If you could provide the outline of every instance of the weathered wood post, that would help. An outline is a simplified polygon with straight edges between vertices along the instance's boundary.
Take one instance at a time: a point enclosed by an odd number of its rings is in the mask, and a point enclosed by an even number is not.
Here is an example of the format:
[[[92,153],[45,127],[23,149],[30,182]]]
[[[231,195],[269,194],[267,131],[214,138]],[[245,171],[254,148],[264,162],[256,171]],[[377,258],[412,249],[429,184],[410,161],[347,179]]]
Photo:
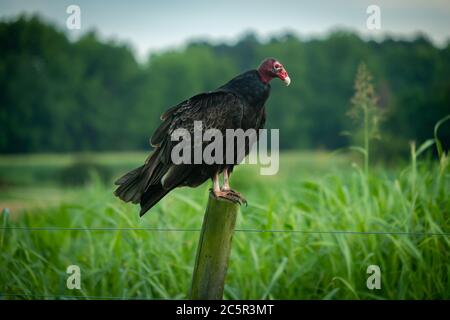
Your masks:
[[[224,285],[231,248],[232,241],[237,215],[239,208],[239,204],[233,202],[225,199],[215,198],[210,192],[207,208],[205,213],[198,245],[195,265],[193,275],[191,291],[191,299],[215,300],[219,300],[223,298]]]
[[[2,227],[6,228],[8,225],[10,213],[8,208],[4,208],[2,211],[1,215]],[[6,229],[2,229],[0,235],[0,248],[2,248],[4,244],[6,231],[7,231]]]

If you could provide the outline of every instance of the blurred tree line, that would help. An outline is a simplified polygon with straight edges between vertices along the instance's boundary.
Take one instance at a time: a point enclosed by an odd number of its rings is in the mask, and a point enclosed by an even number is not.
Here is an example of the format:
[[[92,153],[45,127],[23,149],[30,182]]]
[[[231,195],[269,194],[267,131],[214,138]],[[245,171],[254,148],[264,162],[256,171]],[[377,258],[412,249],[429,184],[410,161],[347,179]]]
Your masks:
[[[212,45],[206,42],[189,43],[185,48],[151,55],[146,63],[138,63],[128,45],[111,41],[101,41],[92,31],[76,41],[70,41],[65,33],[36,17],[21,17],[14,21],[0,22],[0,153],[60,152],[72,151],[149,149],[148,138],[160,122],[159,116],[167,108],[199,92],[212,90],[241,72],[255,67],[267,56],[276,57],[285,65],[293,81],[288,89],[279,81],[273,81],[272,95],[268,103],[268,128],[280,128],[280,146],[285,149],[333,149],[348,146],[350,137],[344,134],[355,124],[346,116],[354,90],[354,78],[358,64],[363,60],[373,74],[380,105],[387,119],[382,123],[382,137],[376,149],[379,154],[397,155],[407,149],[409,140],[421,141],[432,136],[434,123],[450,112],[450,43],[444,48],[436,48],[424,35],[410,41],[398,41],[388,38],[381,42],[365,41],[352,32],[336,31],[324,38],[304,40],[290,33],[262,42],[250,32],[233,45],[225,44]],[[442,141],[450,142],[450,129],[442,128]]]

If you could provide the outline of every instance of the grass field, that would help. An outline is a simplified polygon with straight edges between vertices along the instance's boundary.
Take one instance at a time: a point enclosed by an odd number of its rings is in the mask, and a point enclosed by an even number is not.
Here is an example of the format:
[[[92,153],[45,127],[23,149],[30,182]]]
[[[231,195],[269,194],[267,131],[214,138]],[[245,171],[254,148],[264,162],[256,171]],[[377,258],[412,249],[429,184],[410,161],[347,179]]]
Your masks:
[[[249,202],[248,207],[242,207],[239,216],[225,290],[226,299],[450,299],[450,179],[448,169],[442,170],[437,162],[428,161],[407,163],[391,170],[373,167],[368,177],[353,158],[325,153],[285,153],[281,155],[280,173],[275,176],[260,176],[256,166],[239,166],[232,178],[232,186],[244,194]],[[90,297],[146,298],[188,298],[196,247],[209,188],[207,184],[195,189],[177,189],[142,218],[138,218],[138,208],[121,202],[112,195],[111,179],[146,159],[143,153],[124,154],[95,154],[82,156],[108,168],[110,174],[81,186],[55,184],[68,167],[80,157],[45,155],[0,157],[0,205],[11,209],[11,215],[3,214],[0,235],[0,298],[47,298]],[[77,264],[81,270],[81,290],[66,289],[66,267]],[[155,228],[164,230],[39,230],[7,229],[3,227],[124,228]],[[366,285],[368,265],[378,265],[381,270],[381,290],[369,290]],[[285,230],[285,232],[247,232],[253,230]],[[343,233],[339,231],[366,232],[370,233]]]

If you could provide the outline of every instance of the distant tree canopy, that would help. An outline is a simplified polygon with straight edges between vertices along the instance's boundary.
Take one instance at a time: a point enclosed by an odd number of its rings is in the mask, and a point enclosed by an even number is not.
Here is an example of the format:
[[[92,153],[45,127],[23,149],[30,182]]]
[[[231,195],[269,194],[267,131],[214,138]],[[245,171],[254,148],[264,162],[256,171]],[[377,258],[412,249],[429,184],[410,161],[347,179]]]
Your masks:
[[[256,67],[264,57],[274,56],[285,65],[292,79],[292,85],[285,89],[280,81],[274,81],[272,93],[268,103],[268,128],[280,128],[280,146],[285,149],[314,149],[318,148],[335,149],[350,144],[349,137],[341,133],[352,129],[352,121],[346,116],[353,93],[354,76],[358,65],[363,60],[373,74],[380,104],[387,116],[382,128],[381,152],[394,152],[412,140],[422,141],[432,136],[433,125],[450,111],[450,44],[443,48],[437,48],[423,36],[411,41],[398,41],[387,39],[381,42],[364,41],[355,33],[339,31],[332,33],[323,39],[302,40],[292,34],[276,37],[267,42],[260,42],[255,35],[249,34],[233,45],[223,44],[214,45],[204,42],[190,43],[186,48],[151,55],[146,63],[141,64],[137,62],[131,49],[122,43],[100,41],[95,33],[90,32],[77,41],[70,41],[66,34],[36,17],[20,17],[14,22],[0,22],[0,153],[11,153],[149,149],[148,138],[160,122],[159,116],[167,108],[197,93],[214,89],[242,71]],[[450,141],[450,130],[444,127],[440,135],[443,141]]]

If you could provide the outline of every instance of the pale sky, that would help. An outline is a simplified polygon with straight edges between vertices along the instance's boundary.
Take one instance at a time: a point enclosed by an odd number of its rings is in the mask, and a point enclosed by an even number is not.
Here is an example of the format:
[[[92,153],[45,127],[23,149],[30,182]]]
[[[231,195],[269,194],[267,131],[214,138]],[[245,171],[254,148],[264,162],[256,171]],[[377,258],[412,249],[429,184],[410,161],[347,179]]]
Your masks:
[[[21,13],[37,13],[65,29],[65,22],[68,16],[66,9],[71,3],[81,7],[81,31],[66,31],[74,37],[93,28],[105,39],[116,39],[129,43],[136,51],[138,57],[143,58],[150,52],[183,45],[187,41],[193,39],[206,39],[214,41],[232,41],[245,32],[251,30],[255,32],[263,38],[288,30],[305,37],[322,35],[338,26],[355,30],[368,37],[378,37],[386,33],[402,37],[410,37],[420,31],[430,36],[436,44],[444,44],[450,37],[450,0],[375,0],[313,1],[289,0],[274,1],[260,0],[229,0],[225,1],[187,0],[142,1],[56,0],[0,0],[0,20],[9,19]],[[381,31],[371,31],[366,28],[366,8],[373,3],[381,7]]]

